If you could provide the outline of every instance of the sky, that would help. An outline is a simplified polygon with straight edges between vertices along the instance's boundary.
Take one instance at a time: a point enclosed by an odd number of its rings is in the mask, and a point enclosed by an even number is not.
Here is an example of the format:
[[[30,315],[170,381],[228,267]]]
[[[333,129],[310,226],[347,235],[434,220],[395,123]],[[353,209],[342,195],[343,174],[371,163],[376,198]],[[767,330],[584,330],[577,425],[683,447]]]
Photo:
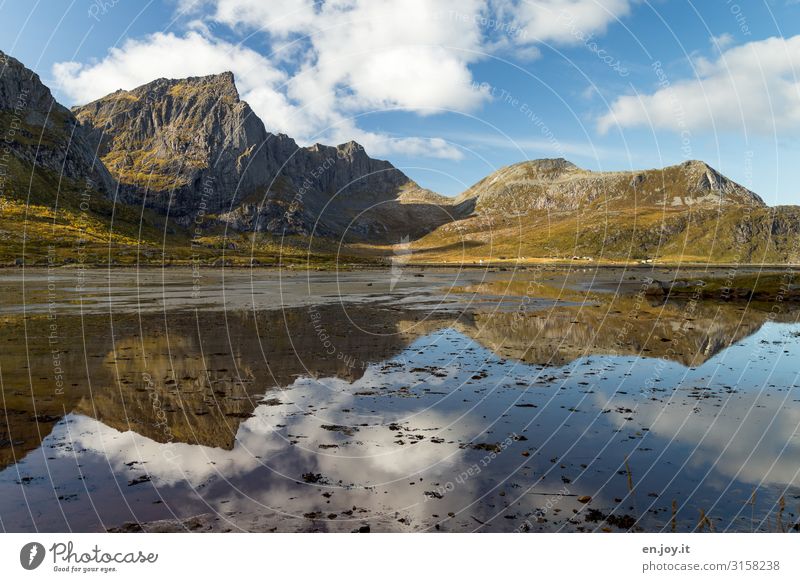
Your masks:
[[[36,71],[63,105],[82,104],[121,88],[130,89],[159,77],[177,78],[233,71],[239,92],[272,132],[289,134],[302,145],[359,141],[373,157],[388,159],[424,187],[453,196],[500,167],[529,159],[563,157],[586,169],[608,171],[656,168],[698,158],[761,195],[768,204],[800,204],[800,0],[74,0],[0,0],[0,48]]]

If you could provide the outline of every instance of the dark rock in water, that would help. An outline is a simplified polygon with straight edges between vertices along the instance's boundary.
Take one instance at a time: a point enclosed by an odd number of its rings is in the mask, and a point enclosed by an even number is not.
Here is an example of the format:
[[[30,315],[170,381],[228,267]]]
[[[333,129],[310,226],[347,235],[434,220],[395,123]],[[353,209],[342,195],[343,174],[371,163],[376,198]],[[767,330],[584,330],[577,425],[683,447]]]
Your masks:
[[[318,473],[309,472],[303,474],[302,478],[304,482],[312,484],[321,483],[326,483],[327,479]]]
[[[321,428],[332,432],[340,432],[348,436],[352,436],[355,432],[359,431],[357,427],[353,427],[341,425],[322,425]]]
[[[621,529],[628,530],[632,529],[636,525],[636,520],[633,516],[627,515],[610,515],[606,518],[606,522],[610,525],[617,527]]]
[[[669,286],[666,284],[658,280],[653,280],[643,288],[645,295],[654,296],[660,296],[666,294],[669,290]]]
[[[605,520],[607,516],[599,510],[594,508],[586,510],[585,517],[585,521],[595,523]]]
[[[149,482],[151,479],[149,475],[142,475],[130,481],[129,480],[128,486],[132,486],[147,482]]]
[[[120,526],[108,529],[107,532],[110,533],[139,533],[144,531],[144,530],[141,524],[134,522],[126,522]]]

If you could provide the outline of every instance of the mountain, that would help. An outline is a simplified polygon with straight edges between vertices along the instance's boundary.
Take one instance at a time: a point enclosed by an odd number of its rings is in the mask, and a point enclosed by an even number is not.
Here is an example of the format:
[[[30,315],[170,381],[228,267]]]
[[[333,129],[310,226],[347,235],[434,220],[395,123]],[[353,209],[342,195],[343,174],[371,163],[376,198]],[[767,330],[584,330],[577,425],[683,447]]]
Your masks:
[[[702,161],[691,161],[661,169],[630,172],[594,172],[582,169],[566,160],[560,158],[529,161],[505,167],[485,178],[467,190],[459,197],[460,201],[475,199],[477,209],[485,213],[528,213],[535,210],[572,211],[593,206],[600,208],[625,208],[633,206],[656,206],[679,207],[731,205],[765,207],[764,202],[758,195],[723,176]]]
[[[114,182],[107,170],[96,158],[88,135],[70,111],[56,102],[48,88],[42,84],[39,77],[17,60],[0,52],[0,128],[6,150],[2,159],[4,170],[3,194],[7,196],[32,196],[37,199],[42,195],[52,195],[48,187],[55,185],[58,192],[60,178],[68,182],[65,186],[81,185],[94,190],[101,190],[108,194],[113,193]],[[32,191],[19,189],[25,180],[31,181]],[[88,178],[92,184],[85,183]]]
[[[36,74],[0,52],[0,129],[5,147],[0,153],[0,264],[43,264],[77,262],[96,264],[284,264],[383,263],[401,247],[404,262],[439,263],[558,260],[765,263],[796,262],[800,235],[800,206],[767,207],[759,196],[698,160],[660,169],[626,172],[591,172],[562,159],[531,160],[500,169],[452,200],[424,189],[387,161],[371,158],[358,143],[300,146],[289,136],[271,133],[237,92],[233,73],[178,79],[159,79],[130,91],[121,90],[70,111],[58,104]]]
[[[130,204],[150,207],[185,226],[201,222],[207,225],[218,221],[237,230],[301,235],[363,241],[398,242],[405,237],[416,238],[448,220],[451,200],[422,189],[389,162],[370,158],[359,144],[351,142],[334,147],[318,144],[300,148],[290,136],[266,132],[264,124],[238,95],[232,72],[177,80],[159,79],[130,91],[122,90],[72,110],[97,143],[100,157],[121,186],[121,199]]]
[[[543,366],[568,366],[578,359],[596,356],[643,356],[673,361],[688,367],[696,367],[706,362],[724,349],[757,332],[768,321],[795,322],[798,315],[797,310],[770,314],[769,309],[753,304],[749,310],[742,311],[737,303],[699,302],[692,312],[691,324],[679,325],[686,319],[686,304],[677,302],[643,301],[639,297],[620,295],[598,298],[598,303],[551,308],[526,312],[478,311],[461,315],[454,327],[502,357]],[[622,342],[620,330],[625,330]]]
[[[199,314],[174,310],[166,321],[163,313],[141,312],[134,315],[89,313],[59,318],[60,345],[82,345],[82,349],[63,350],[61,363],[71,379],[69,389],[55,391],[49,378],[29,380],[28,371],[52,364],[52,346],[48,341],[52,322],[45,317],[5,316],[0,331],[0,362],[6,387],[0,409],[0,471],[37,448],[65,414],[76,413],[89,416],[121,431],[132,430],[158,442],[180,442],[232,450],[240,422],[251,416],[256,405],[282,398],[281,388],[293,385],[300,375],[356,381],[368,371],[366,364],[393,358],[420,337],[451,320],[449,314],[422,314],[414,310],[369,308],[346,312],[342,305],[319,306],[318,314],[326,321],[334,322],[352,318],[353,327],[332,325],[328,331],[351,360],[330,353],[320,340],[307,309],[210,311]],[[215,333],[198,334],[198,316],[203,329],[229,328],[231,335]],[[252,340],[265,330],[271,330],[263,343]],[[82,369],[94,382],[79,381]],[[157,395],[159,406],[152,406]]]
[[[657,260],[676,262],[784,263],[796,259],[800,233],[800,207],[790,206],[769,208],[757,194],[725,177],[704,162],[690,161],[661,169],[626,172],[594,172],[582,169],[563,159],[546,159],[519,163],[501,169],[473,185],[456,199],[457,204],[473,203],[475,212],[465,220],[445,225],[415,243],[412,248],[414,260],[431,262],[492,261],[539,259],[597,261],[634,261]]]

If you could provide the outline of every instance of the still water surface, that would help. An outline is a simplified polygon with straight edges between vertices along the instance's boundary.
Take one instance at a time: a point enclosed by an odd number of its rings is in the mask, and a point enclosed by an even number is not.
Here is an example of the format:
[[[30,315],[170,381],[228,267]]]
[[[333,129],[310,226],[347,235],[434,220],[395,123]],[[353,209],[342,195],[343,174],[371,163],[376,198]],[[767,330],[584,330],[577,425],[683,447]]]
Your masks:
[[[0,525],[4,531],[200,530],[205,531],[685,531],[695,530],[788,531],[796,524],[800,497],[800,324],[794,307],[710,302],[665,303],[641,296],[585,292],[586,285],[503,287],[510,274],[429,273],[397,283],[382,273],[292,275],[281,280],[240,275],[217,281],[198,295],[189,276],[156,273],[132,282],[132,274],[98,277],[92,293],[72,293],[69,276],[58,281],[56,297],[48,297],[48,275],[1,282],[20,295],[0,305],[0,372],[3,414],[0,418]],[[627,273],[624,281],[635,292],[637,276]]]

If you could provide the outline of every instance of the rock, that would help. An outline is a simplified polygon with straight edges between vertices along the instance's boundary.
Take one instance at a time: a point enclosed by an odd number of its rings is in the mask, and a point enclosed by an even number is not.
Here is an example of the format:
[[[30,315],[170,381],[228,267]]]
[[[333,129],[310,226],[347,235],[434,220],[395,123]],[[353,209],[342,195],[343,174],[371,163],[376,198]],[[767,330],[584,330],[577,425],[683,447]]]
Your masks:
[[[142,202],[187,227],[197,222],[221,221],[238,230],[362,239],[398,240],[405,236],[424,233],[449,220],[453,212],[435,211],[434,205],[450,205],[451,200],[422,189],[389,162],[369,157],[362,146],[353,141],[336,146],[317,144],[301,148],[289,135],[268,133],[262,121],[239,96],[232,72],[182,79],[159,79],[126,92],[122,90],[72,110],[87,128],[109,170],[121,182],[120,196],[124,201],[140,207]]]
[[[643,287],[645,295],[654,296],[658,296],[666,294],[669,289],[669,287],[662,282],[658,280],[654,280]]]
[[[7,132],[3,144],[8,146],[12,153],[27,165],[47,170],[58,176],[69,178],[89,190],[103,191],[108,196],[114,195],[115,183],[103,163],[96,159],[91,136],[70,111],[55,101],[49,89],[43,84],[38,76],[17,60],[0,52],[0,64],[3,72],[0,76],[0,112],[16,121],[13,134]],[[27,183],[18,186],[27,190]]]

